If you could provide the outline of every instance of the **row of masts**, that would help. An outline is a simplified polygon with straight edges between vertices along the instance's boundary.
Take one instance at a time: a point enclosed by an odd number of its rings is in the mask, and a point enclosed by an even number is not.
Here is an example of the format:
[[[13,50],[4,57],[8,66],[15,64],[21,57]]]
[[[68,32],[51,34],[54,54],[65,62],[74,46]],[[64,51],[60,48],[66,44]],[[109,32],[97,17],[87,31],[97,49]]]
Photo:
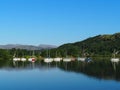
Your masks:
[[[36,60],[34,53],[34,52],[33,50],[33,55],[27,59],[27,58],[24,57],[24,54],[22,58],[17,57],[15,52],[15,55],[14,53],[13,60],[14,62],[21,61],[23,62],[27,61],[31,62],[35,62]]]
[[[47,50],[47,57],[43,58],[44,62],[47,63],[54,62],[52,61],[59,62],[61,61],[66,62],[70,62],[76,60],[84,62],[86,61],[86,57],[83,57],[83,54],[82,57],[74,58],[68,57],[67,52],[68,51],[65,52],[66,56],[67,57],[61,58],[63,57],[58,57],[58,52],[56,52],[56,58],[51,58],[50,55],[50,50]],[[13,57],[13,61],[17,62],[15,61],[21,61],[25,62],[26,61],[35,62],[37,60],[34,54],[34,50],[33,53],[33,54],[30,58],[26,59],[24,56],[24,54],[22,58],[20,58],[16,57],[16,52]]]
[[[71,58],[67,58],[67,52],[66,54],[66,58],[57,57],[57,51],[56,54],[56,58],[51,58],[50,55],[50,50],[47,50],[47,58],[44,58],[44,62],[49,63],[55,61],[55,62],[59,62],[63,60],[65,62],[69,62],[73,60]]]
[[[57,57],[57,52],[56,52],[56,58],[52,58],[50,57],[50,50],[47,51],[47,57],[42,59],[44,59],[44,62],[49,63],[54,61],[56,62],[64,61],[64,62],[70,62],[70,61],[73,61],[73,58],[71,58],[67,56],[67,52],[66,52],[66,57],[65,58]],[[13,56],[13,61],[17,62],[16,61],[23,61],[24,63],[25,61],[34,62],[36,61],[35,55],[34,55],[34,50],[32,56],[30,57],[28,59],[24,57],[24,54],[22,58],[16,57],[16,54],[14,54],[14,56]],[[111,58],[111,62],[116,63],[119,62],[120,60],[119,58],[116,58],[116,56],[119,53],[119,51],[116,51],[114,50],[114,52],[113,52],[113,57]],[[86,61],[86,62],[90,62],[91,60],[90,58],[87,57],[85,57],[85,55],[83,55],[82,57],[79,57],[77,58],[78,61],[82,61],[82,62],[85,62]],[[85,53],[84,54],[85,54]]]
[[[27,59],[25,58],[19,58],[15,57],[14,59],[13,57],[13,61],[16,61],[14,62],[19,61],[26,62],[24,61],[34,62],[37,60],[33,57]]]

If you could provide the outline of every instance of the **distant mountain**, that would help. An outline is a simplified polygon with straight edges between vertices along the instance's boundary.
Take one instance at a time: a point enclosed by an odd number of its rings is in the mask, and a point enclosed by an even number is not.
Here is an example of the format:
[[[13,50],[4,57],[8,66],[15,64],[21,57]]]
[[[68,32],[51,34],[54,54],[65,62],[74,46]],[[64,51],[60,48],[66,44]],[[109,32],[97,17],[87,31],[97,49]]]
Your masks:
[[[95,54],[102,55],[112,55],[110,54],[114,52],[112,51],[116,51],[116,52],[120,50],[120,33],[114,33],[116,34],[109,35],[105,34],[107,35],[98,35],[94,37],[91,37],[85,40],[73,43],[71,43],[65,44],[57,48],[61,50],[66,50],[70,56],[72,54],[70,53],[74,51],[80,53],[78,54],[82,53],[81,54],[86,52],[90,54],[94,54],[95,56]]]
[[[57,48],[57,46],[53,45],[40,44],[38,47],[44,49],[46,49]]]
[[[8,44],[6,45],[0,45],[0,49],[13,49],[11,48],[21,49],[34,50],[48,49],[57,48],[57,46],[52,45],[48,45],[42,44],[38,46],[31,45],[27,45],[13,44]]]

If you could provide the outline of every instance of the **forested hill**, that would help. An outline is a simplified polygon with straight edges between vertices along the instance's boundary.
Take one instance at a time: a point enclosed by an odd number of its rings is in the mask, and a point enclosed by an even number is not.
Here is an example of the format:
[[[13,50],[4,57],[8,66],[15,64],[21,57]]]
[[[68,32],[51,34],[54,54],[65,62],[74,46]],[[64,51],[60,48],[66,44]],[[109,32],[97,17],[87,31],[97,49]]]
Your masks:
[[[119,51],[120,49],[120,33],[116,33],[112,35],[106,35],[108,34],[104,35],[98,35],[94,37],[91,37],[85,40],[79,42],[73,43],[71,43],[65,44],[57,48],[59,49],[62,50],[60,49],[66,50],[69,54],[70,55],[74,55],[72,54],[76,55],[84,53],[87,53],[91,55],[111,55],[111,52],[112,54],[114,50]]]

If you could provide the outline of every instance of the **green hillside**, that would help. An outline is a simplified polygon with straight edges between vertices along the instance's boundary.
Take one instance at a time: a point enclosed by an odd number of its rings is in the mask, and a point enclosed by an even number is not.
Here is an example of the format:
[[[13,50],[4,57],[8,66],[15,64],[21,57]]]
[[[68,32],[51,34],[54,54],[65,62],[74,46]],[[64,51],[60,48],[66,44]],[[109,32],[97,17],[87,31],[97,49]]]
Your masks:
[[[85,40],[78,42],[65,44],[59,47],[58,46],[58,50],[63,52],[64,54],[67,50],[67,54],[73,56],[82,56],[84,54],[94,56],[102,55],[103,56],[111,56],[114,50],[115,51],[119,51],[120,49],[120,33],[116,33],[112,35],[100,35],[93,37],[91,37]]]

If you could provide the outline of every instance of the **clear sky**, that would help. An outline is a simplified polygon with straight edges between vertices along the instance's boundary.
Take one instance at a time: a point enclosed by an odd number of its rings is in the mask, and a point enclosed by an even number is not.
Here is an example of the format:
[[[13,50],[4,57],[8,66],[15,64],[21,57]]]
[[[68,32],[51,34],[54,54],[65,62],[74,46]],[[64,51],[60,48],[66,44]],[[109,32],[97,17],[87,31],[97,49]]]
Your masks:
[[[112,33],[120,32],[120,0],[0,0],[0,44],[29,44],[33,45],[46,44],[58,45],[58,46],[65,43],[69,43],[83,40],[87,38],[101,34],[114,34]]]

